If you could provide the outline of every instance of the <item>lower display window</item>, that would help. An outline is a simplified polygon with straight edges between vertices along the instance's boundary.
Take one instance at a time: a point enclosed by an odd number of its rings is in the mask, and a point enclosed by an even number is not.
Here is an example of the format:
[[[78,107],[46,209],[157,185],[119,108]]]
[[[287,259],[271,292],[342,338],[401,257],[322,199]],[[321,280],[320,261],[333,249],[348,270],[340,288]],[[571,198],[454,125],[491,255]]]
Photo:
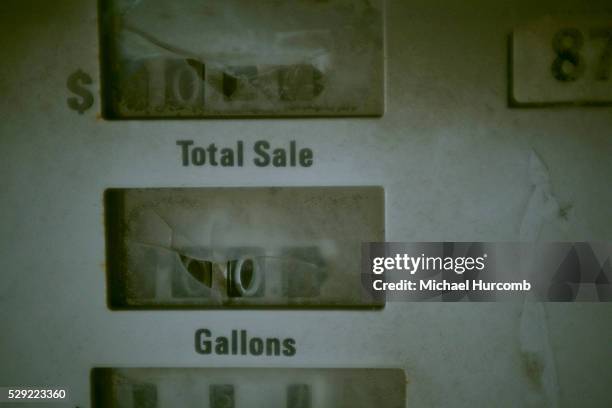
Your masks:
[[[405,404],[405,391],[406,383],[404,371],[399,369],[314,369],[248,368],[97,368],[92,371],[92,407],[97,408],[241,408],[268,407],[305,408],[336,408],[341,407],[362,408],[403,408]]]

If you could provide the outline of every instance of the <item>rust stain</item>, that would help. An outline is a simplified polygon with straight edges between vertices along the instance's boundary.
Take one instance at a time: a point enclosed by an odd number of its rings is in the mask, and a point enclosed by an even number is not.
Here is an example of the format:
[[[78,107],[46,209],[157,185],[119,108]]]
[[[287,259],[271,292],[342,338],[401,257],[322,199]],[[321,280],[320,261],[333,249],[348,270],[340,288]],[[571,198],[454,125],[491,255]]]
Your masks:
[[[538,354],[530,352],[523,352],[522,356],[525,373],[531,385],[538,389],[542,389],[542,377],[544,369],[544,364],[541,358]]]

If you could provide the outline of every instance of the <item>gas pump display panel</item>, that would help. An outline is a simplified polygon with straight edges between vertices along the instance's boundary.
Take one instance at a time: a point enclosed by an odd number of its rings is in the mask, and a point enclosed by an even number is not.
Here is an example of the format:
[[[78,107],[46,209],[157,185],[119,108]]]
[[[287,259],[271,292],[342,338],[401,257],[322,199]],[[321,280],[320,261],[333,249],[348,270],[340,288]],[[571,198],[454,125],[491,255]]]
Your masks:
[[[165,368],[97,368],[92,371],[92,400],[94,408],[137,408],[180,407],[239,408],[243,407],[330,408],[344,407],[363,408],[375,406],[382,408],[403,408],[405,399],[405,376],[403,370],[391,369],[297,369],[229,368],[224,369],[190,368],[175,369]]]
[[[361,289],[360,270],[361,242],[384,240],[384,190],[375,187],[284,188],[122,189],[110,189],[105,193],[109,306],[113,308],[259,307],[378,307],[385,302],[369,297]]]
[[[198,1],[176,0],[171,2],[160,0],[135,1],[127,0],[102,0],[100,4],[100,34],[102,49],[101,57],[103,80],[103,115],[108,118],[259,116],[375,116],[383,113],[384,80],[382,15],[382,0],[359,2],[351,0],[315,1],[292,0],[279,2],[273,0],[255,1],[229,0]]]

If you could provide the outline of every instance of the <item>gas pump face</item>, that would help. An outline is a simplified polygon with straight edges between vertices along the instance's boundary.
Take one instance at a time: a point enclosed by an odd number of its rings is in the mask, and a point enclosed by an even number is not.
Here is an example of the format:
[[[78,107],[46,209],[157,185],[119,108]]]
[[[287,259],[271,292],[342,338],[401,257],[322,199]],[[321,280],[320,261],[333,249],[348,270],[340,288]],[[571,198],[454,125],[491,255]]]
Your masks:
[[[0,5],[0,192],[0,406],[41,406],[111,408],[220,407],[538,407],[611,406],[612,309],[609,302],[587,303],[394,301],[364,291],[363,252],[368,242],[610,242],[612,234],[612,6],[609,1],[544,1],[306,0],[177,0],[8,1]],[[603,300],[612,277],[609,260],[603,259],[594,291]]]

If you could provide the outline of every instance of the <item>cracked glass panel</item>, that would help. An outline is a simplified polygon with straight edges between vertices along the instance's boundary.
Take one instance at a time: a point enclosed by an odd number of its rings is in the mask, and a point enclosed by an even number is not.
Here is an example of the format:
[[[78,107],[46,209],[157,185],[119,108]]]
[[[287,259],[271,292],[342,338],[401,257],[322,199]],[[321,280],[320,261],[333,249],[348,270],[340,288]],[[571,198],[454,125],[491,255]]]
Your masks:
[[[379,187],[288,187],[282,188],[109,189],[105,198],[107,246],[108,305],[115,309],[152,308],[311,307],[375,307],[384,305],[384,300],[371,298],[361,289],[361,242],[384,241],[384,190]]]
[[[364,408],[403,408],[405,404],[406,378],[402,369],[319,369],[315,368],[301,369],[268,368],[95,368],[92,374],[93,408],[168,408],[173,407],[196,408],[245,408],[268,407],[305,408],[336,408],[341,407]]]
[[[256,2],[237,0],[101,0],[99,9],[101,46],[103,114],[106,118],[190,117],[265,116],[381,116],[384,108],[383,8],[381,0],[261,0]]]

